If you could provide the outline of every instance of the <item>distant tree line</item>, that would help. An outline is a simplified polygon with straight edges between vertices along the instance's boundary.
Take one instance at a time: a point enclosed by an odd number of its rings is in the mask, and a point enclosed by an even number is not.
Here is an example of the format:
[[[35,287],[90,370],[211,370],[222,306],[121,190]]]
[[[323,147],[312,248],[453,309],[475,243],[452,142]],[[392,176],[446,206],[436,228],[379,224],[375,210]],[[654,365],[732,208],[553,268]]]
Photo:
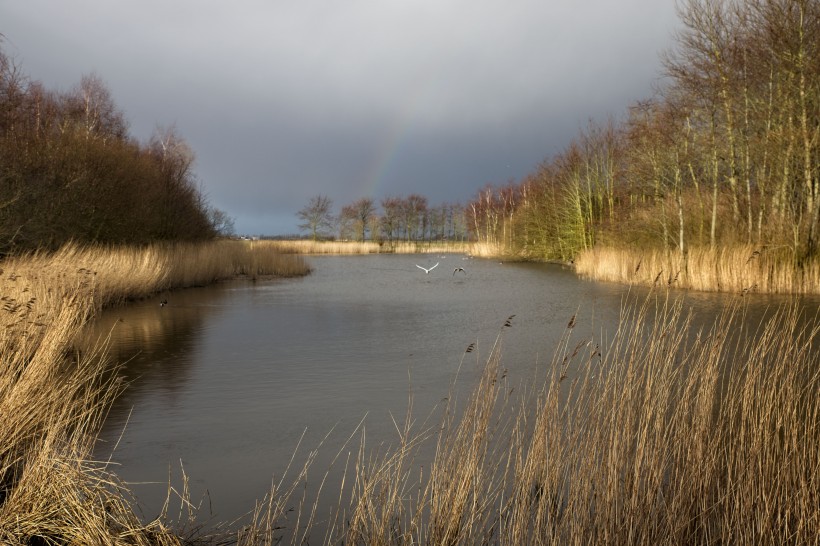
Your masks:
[[[686,0],[679,5],[682,28],[676,36],[675,47],[664,58],[666,82],[653,98],[634,104],[623,121],[590,122],[562,152],[545,162],[520,182],[485,187],[466,208],[470,228],[478,240],[500,245],[508,252],[530,258],[567,260],[595,244],[664,248],[685,258],[690,247],[747,244],[782,249],[797,263],[818,254],[820,209],[820,3],[816,0]]]
[[[467,240],[469,236],[464,207],[457,204],[442,204],[431,208],[426,197],[416,194],[412,194],[405,197],[386,197],[377,204],[374,199],[365,197],[343,206],[338,214],[334,213],[332,200],[323,195],[315,196],[296,214],[301,221],[298,227],[314,240],[332,238],[359,241],[370,240],[389,244],[400,241],[422,241]]]
[[[210,207],[198,187],[193,169],[194,153],[174,129],[158,129],[147,144],[141,144],[129,135],[127,122],[101,79],[94,75],[84,76],[76,87],[67,92],[50,91],[24,75],[17,64],[0,50],[0,253],[37,248],[53,249],[70,240],[99,243],[145,243],[158,240],[192,240],[212,238],[219,233],[232,231],[232,220],[223,212]]]

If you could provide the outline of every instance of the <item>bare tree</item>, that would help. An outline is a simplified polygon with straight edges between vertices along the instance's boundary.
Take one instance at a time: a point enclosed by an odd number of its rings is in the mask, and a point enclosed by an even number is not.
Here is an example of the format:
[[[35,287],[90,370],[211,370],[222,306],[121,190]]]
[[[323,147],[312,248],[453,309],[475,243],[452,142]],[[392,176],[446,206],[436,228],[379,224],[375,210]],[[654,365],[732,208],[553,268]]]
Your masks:
[[[355,214],[355,221],[356,237],[358,241],[364,241],[367,236],[367,230],[371,223],[371,218],[375,213],[375,204],[373,199],[365,197],[358,200],[352,204]]]
[[[230,237],[235,235],[235,220],[224,211],[215,207],[208,207],[208,214],[210,222],[215,232],[222,237]]]
[[[333,226],[332,201],[328,196],[322,194],[311,197],[307,205],[297,212],[297,217],[303,222],[298,225],[299,229],[310,233],[312,240],[316,241],[320,238],[327,235]]]
[[[356,210],[353,205],[345,205],[342,208],[337,218],[338,237],[342,240],[346,240],[353,239],[356,231],[355,226],[357,218]]]
[[[79,131],[87,138],[99,138],[106,142],[125,139],[127,135],[127,123],[120,109],[116,106],[109,90],[101,78],[95,74],[83,75],[80,84],[71,92],[64,97],[65,105],[67,128],[71,126]]]
[[[400,233],[400,228],[402,208],[402,200],[397,197],[388,197],[381,200],[381,205],[382,209],[381,228],[384,236],[391,246]]]
[[[418,194],[412,194],[400,200],[400,218],[406,240],[418,240],[423,238],[426,228],[428,203],[427,198]]]
[[[178,205],[194,197],[196,190],[193,168],[195,157],[194,152],[187,143],[179,134],[175,126],[171,126],[167,128],[157,127],[149,143],[149,152],[158,164],[161,175],[159,181],[160,185],[159,200],[155,207],[155,213],[159,220],[159,228],[158,237],[162,239],[172,238],[180,220]]]

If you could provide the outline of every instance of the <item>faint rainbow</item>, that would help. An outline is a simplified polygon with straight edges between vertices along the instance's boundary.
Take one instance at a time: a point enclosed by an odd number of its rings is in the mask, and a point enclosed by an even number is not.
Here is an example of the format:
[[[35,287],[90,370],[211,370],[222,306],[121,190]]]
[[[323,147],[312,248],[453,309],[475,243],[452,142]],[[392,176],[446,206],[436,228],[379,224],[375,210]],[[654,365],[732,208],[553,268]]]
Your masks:
[[[379,188],[384,182],[394,163],[413,124],[419,101],[422,93],[418,92],[411,95],[404,103],[398,114],[394,117],[371,163],[365,170],[362,183],[359,188],[359,197],[377,198]]]

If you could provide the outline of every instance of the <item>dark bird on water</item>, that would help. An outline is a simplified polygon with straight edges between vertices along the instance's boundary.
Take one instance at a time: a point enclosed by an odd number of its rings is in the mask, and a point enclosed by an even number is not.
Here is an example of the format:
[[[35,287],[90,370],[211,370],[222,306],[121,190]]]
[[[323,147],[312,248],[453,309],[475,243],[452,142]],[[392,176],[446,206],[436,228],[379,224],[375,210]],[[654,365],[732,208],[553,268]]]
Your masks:
[[[168,303],[167,299],[164,299],[160,301],[160,306],[163,307],[168,304]]]

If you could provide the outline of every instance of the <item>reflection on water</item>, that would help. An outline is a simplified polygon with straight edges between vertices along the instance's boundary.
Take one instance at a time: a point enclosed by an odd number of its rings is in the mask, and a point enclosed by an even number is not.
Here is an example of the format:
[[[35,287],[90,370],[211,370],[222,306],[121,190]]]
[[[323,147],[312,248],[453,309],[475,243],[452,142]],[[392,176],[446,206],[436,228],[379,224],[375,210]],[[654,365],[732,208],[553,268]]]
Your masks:
[[[238,281],[166,294],[170,304],[161,308],[158,298],[111,310],[97,321],[89,337],[111,334],[111,354],[124,365],[122,373],[131,386],[115,405],[104,428],[96,456],[107,458],[113,448],[117,474],[130,483],[149,518],[158,514],[166,495],[169,470],[178,481],[181,464],[189,478],[194,502],[209,494],[205,507],[220,521],[230,520],[251,510],[269,489],[271,477],[280,478],[304,433],[297,462],[327,436],[312,480],[323,474],[328,462],[364,417],[369,447],[397,441],[391,417],[402,420],[412,394],[415,415],[422,421],[444,397],[463,357],[459,383],[469,390],[506,319],[514,314],[511,328],[504,328],[502,363],[513,383],[530,379],[536,368],[547,364],[571,317],[577,313],[574,336],[605,340],[613,335],[624,298],[643,298],[646,292],[618,285],[580,281],[571,271],[555,265],[505,264],[487,260],[463,260],[461,256],[392,256],[312,257],[313,274],[304,278],[260,282]],[[685,297],[702,325],[707,326],[729,296],[694,294]],[[747,298],[757,310],[780,304],[783,298]],[[442,264],[427,275],[418,268],[438,262]],[[455,267],[464,267],[467,274],[452,275]],[[464,354],[472,342],[478,350]]]
[[[84,336],[80,344],[87,346],[105,344],[110,361],[124,364],[119,373],[130,386],[117,404],[117,408],[129,407],[141,399],[144,392],[162,393],[170,400],[187,384],[191,366],[194,362],[190,357],[207,325],[208,315],[215,306],[201,305],[203,297],[214,303],[228,294],[224,289],[205,288],[174,293],[174,311],[160,306],[159,299],[140,302],[108,311],[98,318]],[[110,426],[121,425],[119,412],[115,410],[108,420]]]

